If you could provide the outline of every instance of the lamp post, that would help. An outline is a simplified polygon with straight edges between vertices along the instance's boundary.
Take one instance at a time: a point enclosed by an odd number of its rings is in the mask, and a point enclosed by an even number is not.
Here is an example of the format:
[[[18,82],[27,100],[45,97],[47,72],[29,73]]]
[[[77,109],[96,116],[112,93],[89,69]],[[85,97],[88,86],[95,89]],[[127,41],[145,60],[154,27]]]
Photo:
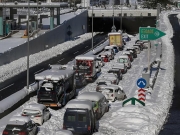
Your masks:
[[[114,25],[114,0],[113,1],[113,27]]]
[[[27,28],[28,26],[27,31],[28,29],[27,35],[28,33],[28,39],[27,43],[28,41],[27,46],[27,89],[29,89],[29,23],[30,9],[30,0],[28,0],[28,21],[27,26],[28,24]]]
[[[92,5],[92,52],[93,50],[93,3]]]
[[[38,4],[39,0],[37,0],[37,24],[36,31],[38,28]]]
[[[122,31],[122,5],[121,0],[120,0],[121,8],[121,18],[120,25],[121,23],[120,28]]]

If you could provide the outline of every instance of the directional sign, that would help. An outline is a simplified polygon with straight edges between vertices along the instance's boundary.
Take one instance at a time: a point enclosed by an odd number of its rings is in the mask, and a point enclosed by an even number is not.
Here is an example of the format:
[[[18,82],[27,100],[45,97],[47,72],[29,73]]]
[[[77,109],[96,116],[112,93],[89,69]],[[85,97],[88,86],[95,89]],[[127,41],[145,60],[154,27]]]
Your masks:
[[[138,90],[138,98],[140,101],[145,102],[146,96],[146,92],[145,94],[146,90],[145,90],[141,88],[141,89]]]
[[[130,98],[124,101],[122,104],[123,107],[130,104],[133,105],[140,105],[145,106],[145,103],[133,97],[131,98]]]
[[[165,34],[165,33],[153,27],[140,27],[139,30],[139,39],[142,40],[155,40],[167,34]]]
[[[143,78],[139,78],[137,81],[137,86],[140,88],[144,88],[146,85],[146,80]]]

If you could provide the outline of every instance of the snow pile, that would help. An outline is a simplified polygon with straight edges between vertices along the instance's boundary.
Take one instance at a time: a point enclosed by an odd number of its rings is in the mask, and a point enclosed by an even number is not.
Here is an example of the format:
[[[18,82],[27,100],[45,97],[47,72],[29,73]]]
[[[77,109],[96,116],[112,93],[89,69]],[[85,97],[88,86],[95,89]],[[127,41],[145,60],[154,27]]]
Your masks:
[[[164,123],[168,113],[170,105],[171,105],[173,89],[174,85],[173,81],[174,75],[174,56],[173,47],[171,42],[171,38],[173,35],[173,30],[167,16],[168,16],[168,13],[164,13],[161,21],[165,22],[165,24],[166,25],[162,26],[167,28],[164,30],[167,35],[162,38],[163,48],[163,55],[161,67],[162,70],[159,71],[159,73],[156,84],[155,84],[153,93],[152,94],[152,98],[148,100],[147,98],[146,102],[146,106],[145,107],[135,106],[127,106],[122,108],[121,105],[117,105],[115,110],[114,108],[113,111],[112,115],[105,116],[105,118],[102,118],[99,122],[99,131],[98,133],[94,133],[94,135],[117,135],[121,134],[132,135],[145,135],[143,134],[150,135],[154,135],[158,134],[162,127]]]
[[[47,50],[40,52],[42,53],[38,53],[31,55],[30,56],[30,68],[42,62],[61,54],[65,51],[91,38],[92,33],[87,33],[78,37],[81,37],[76,39],[77,40],[69,41],[68,41],[53,47]],[[22,72],[26,70],[27,64],[27,58],[25,57],[23,57],[6,65],[0,66],[0,83],[12,77],[17,75]],[[93,34],[96,35],[96,33]]]

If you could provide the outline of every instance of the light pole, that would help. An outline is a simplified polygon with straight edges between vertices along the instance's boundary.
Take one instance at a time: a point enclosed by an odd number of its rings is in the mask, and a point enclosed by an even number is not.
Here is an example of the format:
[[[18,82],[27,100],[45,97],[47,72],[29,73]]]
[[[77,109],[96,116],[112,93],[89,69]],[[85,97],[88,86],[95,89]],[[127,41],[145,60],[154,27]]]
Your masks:
[[[27,27],[28,33],[27,31],[28,36],[28,40],[27,43],[28,41],[27,46],[27,89],[29,89],[29,23],[30,9],[30,0],[28,0],[28,21],[27,25],[28,29]]]
[[[122,5],[121,0],[120,0],[121,8],[121,19],[120,24],[121,24],[120,28],[122,31]]]
[[[113,1],[113,27],[114,25],[114,0]]]
[[[92,52],[93,50],[93,3],[92,5]]]
[[[36,31],[38,28],[38,6],[39,0],[37,0],[37,24]]]

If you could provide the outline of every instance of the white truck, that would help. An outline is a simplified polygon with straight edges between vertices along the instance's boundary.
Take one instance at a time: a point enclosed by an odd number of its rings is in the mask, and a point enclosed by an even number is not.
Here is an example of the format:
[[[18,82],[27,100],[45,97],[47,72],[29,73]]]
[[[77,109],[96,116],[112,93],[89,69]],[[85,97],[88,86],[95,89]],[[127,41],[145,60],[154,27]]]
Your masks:
[[[81,74],[83,73],[87,81],[91,81],[95,78],[97,78],[97,73],[101,72],[101,66],[98,61],[96,56],[94,55],[78,55],[80,56],[76,56],[75,59],[75,65],[76,73],[78,74],[82,73]]]
[[[47,106],[54,107],[61,107],[63,106],[71,99],[76,95],[76,87],[75,72],[73,69],[66,67],[68,66],[57,65],[53,65],[52,64],[51,69],[47,70],[35,75],[35,80],[39,82],[39,86],[40,86],[37,93],[37,102],[43,104]],[[43,80],[43,84],[42,82]]]

